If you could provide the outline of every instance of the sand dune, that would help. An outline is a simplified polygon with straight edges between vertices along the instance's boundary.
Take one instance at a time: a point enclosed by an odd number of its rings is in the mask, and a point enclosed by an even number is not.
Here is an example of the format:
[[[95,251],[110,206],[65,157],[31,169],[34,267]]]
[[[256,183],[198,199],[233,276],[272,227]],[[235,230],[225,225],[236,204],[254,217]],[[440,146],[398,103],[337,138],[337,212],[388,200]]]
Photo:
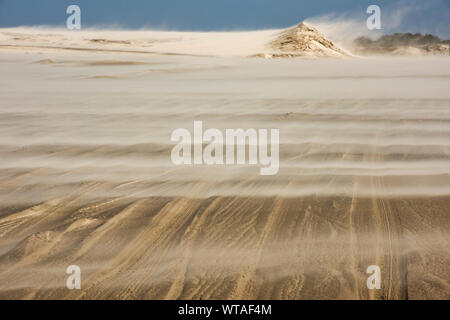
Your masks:
[[[220,33],[197,33],[130,31],[93,31],[73,32],[39,29],[0,29],[0,246],[0,299],[267,299],[449,299],[450,205],[450,60],[445,58],[383,58],[306,60],[300,59],[280,60],[248,59],[252,54],[269,52],[266,45],[283,31]],[[257,166],[174,166],[170,159],[172,130],[193,127],[193,120],[202,120],[207,128],[280,128],[280,170],[276,176],[260,176]],[[382,269],[382,290],[367,290],[365,268],[376,263]],[[75,264],[82,268],[82,290],[67,290],[65,268]]]
[[[284,55],[293,56],[331,57],[348,57],[350,54],[339,48],[329,40],[316,29],[303,22],[297,26],[289,29],[283,32],[275,39],[271,43],[272,48],[277,51],[282,51]],[[282,56],[279,53],[278,56]]]
[[[208,33],[194,32],[143,31],[107,31],[95,30],[71,33],[66,30],[53,29],[48,34],[39,29],[21,28],[3,29],[0,44],[3,48],[10,48],[19,47],[35,50],[36,48],[47,49],[57,48],[68,51],[108,52],[121,53],[119,52],[154,54],[205,56],[247,56],[257,53],[265,52],[267,43],[274,39],[281,30],[273,30],[249,32],[212,32]]]
[[[40,29],[24,28],[4,29],[0,38],[0,46],[4,48],[41,49],[54,49],[78,51],[98,51],[120,53],[118,52],[176,55],[209,56],[233,56],[278,58],[298,56],[315,58],[320,57],[344,57],[350,55],[336,46],[317,30],[304,23],[285,30],[274,30],[238,32],[179,32],[157,31],[104,31],[98,30],[84,31],[78,34],[56,29],[52,30],[50,34],[44,32]]]

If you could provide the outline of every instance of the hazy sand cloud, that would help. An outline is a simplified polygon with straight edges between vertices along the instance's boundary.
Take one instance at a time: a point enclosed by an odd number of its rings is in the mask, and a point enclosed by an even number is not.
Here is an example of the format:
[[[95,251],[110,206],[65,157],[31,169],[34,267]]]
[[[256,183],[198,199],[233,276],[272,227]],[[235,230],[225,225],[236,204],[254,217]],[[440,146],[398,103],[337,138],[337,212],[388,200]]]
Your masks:
[[[369,30],[366,26],[366,22],[369,15],[364,12],[339,14],[332,13],[317,16],[306,19],[307,22],[316,27],[322,32],[335,41],[344,45],[349,44],[357,37],[364,36],[375,38],[383,34],[389,34],[397,32],[411,32],[434,33],[444,37],[449,34],[448,20],[443,20],[435,19],[432,21],[424,23],[417,20],[418,15],[433,16],[429,13],[443,6],[443,2],[448,10],[449,2],[445,2],[438,0],[433,0],[425,2],[407,0],[395,2],[387,6],[381,6],[382,30]],[[444,9],[442,14],[445,15]],[[450,11],[446,14],[449,15]]]

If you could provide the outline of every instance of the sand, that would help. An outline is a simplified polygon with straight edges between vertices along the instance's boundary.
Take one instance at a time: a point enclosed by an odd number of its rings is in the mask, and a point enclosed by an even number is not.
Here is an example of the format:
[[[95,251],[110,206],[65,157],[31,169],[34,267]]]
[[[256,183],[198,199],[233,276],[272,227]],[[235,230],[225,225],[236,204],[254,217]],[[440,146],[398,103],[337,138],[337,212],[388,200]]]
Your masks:
[[[254,31],[226,32],[180,32],[160,31],[88,30],[81,32],[73,32],[61,29],[43,30],[39,28],[23,28],[3,29],[0,38],[0,48],[32,49],[39,48],[56,48],[75,51],[97,51],[138,53],[172,55],[210,56],[219,57],[243,57],[290,58],[299,56],[313,58],[336,57],[347,57],[351,55],[334,44],[316,29],[304,22],[298,25],[285,29]]]
[[[225,54],[211,43],[217,34],[143,32],[95,31],[68,33],[53,30],[11,29],[0,31],[0,288],[1,299],[439,299],[450,299],[450,222],[450,91],[450,58],[360,58],[315,60],[293,59],[272,60],[245,58],[261,49],[276,31],[254,32],[249,42],[249,33],[224,33],[219,44],[228,43]],[[174,166],[170,159],[172,130],[193,127],[193,120],[201,120],[207,128],[280,128],[280,170],[276,176],[260,176],[258,166]],[[65,269],[70,265],[79,265],[82,273],[81,290],[67,290]],[[368,290],[366,268],[377,264],[382,270],[381,290]]]

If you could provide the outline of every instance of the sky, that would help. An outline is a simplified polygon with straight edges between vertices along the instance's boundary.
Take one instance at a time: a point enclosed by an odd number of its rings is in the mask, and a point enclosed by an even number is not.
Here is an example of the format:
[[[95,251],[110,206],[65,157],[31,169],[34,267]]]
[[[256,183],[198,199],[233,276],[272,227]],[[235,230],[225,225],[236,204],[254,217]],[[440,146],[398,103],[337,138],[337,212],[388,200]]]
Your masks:
[[[380,5],[384,33],[405,32],[433,33],[445,38],[450,38],[450,0],[299,0],[0,0],[0,27],[33,26],[41,25],[63,27],[67,18],[66,9],[71,4],[79,5],[81,9],[83,28],[118,28],[137,29],[144,28],[155,29],[201,31],[226,30],[251,30],[289,27],[308,18],[321,17],[338,20],[351,19],[358,22],[363,28],[368,15],[365,11],[370,4]]]

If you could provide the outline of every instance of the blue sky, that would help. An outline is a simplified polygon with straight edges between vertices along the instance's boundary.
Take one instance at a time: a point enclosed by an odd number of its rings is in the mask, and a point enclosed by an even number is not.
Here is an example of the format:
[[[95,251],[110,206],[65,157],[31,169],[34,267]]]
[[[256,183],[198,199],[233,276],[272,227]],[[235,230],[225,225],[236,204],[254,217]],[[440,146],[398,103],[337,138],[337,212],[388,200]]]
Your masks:
[[[82,27],[96,27],[153,28],[175,30],[240,30],[288,27],[310,17],[331,14],[340,17],[365,20],[367,16],[364,10],[371,4],[378,4],[382,10],[382,18],[389,19],[401,11],[402,21],[384,32],[403,32],[407,31],[438,34],[442,37],[450,38],[450,0],[334,0],[145,0],[0,0],[0,27],[48,25],[64,27],[67,16],[65,12],[68,5],[77,3],[82,9]]]

